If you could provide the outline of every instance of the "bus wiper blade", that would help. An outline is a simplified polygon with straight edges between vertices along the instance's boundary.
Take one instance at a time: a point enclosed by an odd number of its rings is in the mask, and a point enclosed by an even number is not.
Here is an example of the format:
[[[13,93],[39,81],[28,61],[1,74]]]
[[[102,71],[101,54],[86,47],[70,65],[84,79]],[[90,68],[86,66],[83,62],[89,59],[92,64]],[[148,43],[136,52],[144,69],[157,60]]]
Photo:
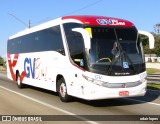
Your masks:
[[[118,40],[118,38],[115,28],[114,29],[116,40],[114,43],[113,49],[112,50],[112,54],[115,56],[108,68],[108,75],[111,75],[113,66],[113,64],[114,66],[119,58],[120,57],[121,57],[121,53],[122,49]],[[120,59],[121,59],[122,58],[120,58]]]
[[[118,50],[114,58],[111,63],[107,69],[108,71],[107,70],[108,75],[111,75],[113,67],[113,65],[115,65],[118,60],[121,56],[121,52],[119,51]]]
[[[107,70],[109,71],[107,71],[108,75],[111,75],[113,68],[113,67],[120,58],[120,62],[122,65],[122,71],[123,69],[123,63],[124,61],[122,60],[126,59],[124,60],[128,60],[128,61],[131,65],[132,66],[135,73],[137,74],[138,72],[135,66],[131,60],[128,56],[125,51],[121,51],[118,53],[120,53],[118,57],[115,57],[109,66]],[[125,59],[124,57],[125,57],[127,58]]]

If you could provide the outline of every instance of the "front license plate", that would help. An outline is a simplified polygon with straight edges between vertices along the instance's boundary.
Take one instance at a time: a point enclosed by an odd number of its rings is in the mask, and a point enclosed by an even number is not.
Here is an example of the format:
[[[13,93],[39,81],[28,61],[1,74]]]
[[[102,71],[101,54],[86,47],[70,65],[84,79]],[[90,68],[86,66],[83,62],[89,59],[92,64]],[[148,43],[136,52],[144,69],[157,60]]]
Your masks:
[[[129,96],[129,91],[120,91],[119,94],[119,96]]]

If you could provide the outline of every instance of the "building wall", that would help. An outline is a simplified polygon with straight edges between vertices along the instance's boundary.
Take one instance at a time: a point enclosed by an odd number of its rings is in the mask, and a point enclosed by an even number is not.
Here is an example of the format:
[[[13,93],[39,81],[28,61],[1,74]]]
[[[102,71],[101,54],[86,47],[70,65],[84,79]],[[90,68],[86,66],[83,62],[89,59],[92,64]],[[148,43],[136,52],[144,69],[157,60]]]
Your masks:
[[[145,62],[160,62],[160,57],[150,57],[152,58],[148,57],[145,57]]]
[[[160,57],[158,57],[154,54],[145,54],[145,62],[160,62]]]

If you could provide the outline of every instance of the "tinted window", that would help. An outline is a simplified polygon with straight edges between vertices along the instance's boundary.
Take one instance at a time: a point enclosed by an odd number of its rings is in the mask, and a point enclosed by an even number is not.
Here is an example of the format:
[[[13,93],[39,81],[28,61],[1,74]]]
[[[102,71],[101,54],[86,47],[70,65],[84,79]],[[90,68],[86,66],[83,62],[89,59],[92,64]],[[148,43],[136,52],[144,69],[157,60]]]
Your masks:
[[[98,27],[94,27],[93,26],[92,31],[94,38],[98,39],[101,38],[99,39],[112,40],[116,40],[115,32],[113,28],[106,28]]]
[[[137,39],[137,30],[134,28],[116,28],[116,32],[118,37],[118,40],[123,40],[132,41],[136,41]]]
[[[72,31],[73,28],[77,28],[82,26],[81,25],[76,23],[66,23],[65,25],[64,23],[64,28],[66,36],[69,49],[71,57],[72,56],[75,54],[83,52],[83,47],[84,49],[82,35],[79,33]]]
[[[90,63],[90,67],[94,73],[98,73],[110,75],[120,75],[118,74],[127,75],[132,75],[134,74],[143,72],[145,69],[145,65],[143,55],[141,42],[137,40],[137,31],[135,27],[130,28],[112,27],[91,27],[92,31],[91,48],[89,56]]]
[[[63,49],[63,44],[60,30],[60,26],[56,26],[51,28],[46,29],[36,32],[26,35],[13,39],[9,40],[8,43],[8,48],[7,46],[8,51],[10,54],[23,53],[33,52],[48,51],[52,50],[56,51],[60,49]]]
[[[49,43],[48,44],[48,49],[50,50],[54,49],[55,50],[62,49],[63,47],[62,39],[61,35],[60,28],[56,27],[52,28],[49,28],[51,29],[46,32],[48,36],[47,38],[49,39],[47,39]]]
[[[81,24],[73,23],[67,23],[63,25],[64,27],[65,32],[66,36],[69,49],[70,53],[70,55],[73,61],[78,65],[84,68],[86,67],[83,67],[87,64],[85,62],[84,51],[84,43],[82,35],[80,33],[72,31],[73,28],[78,28],[83,26]]]

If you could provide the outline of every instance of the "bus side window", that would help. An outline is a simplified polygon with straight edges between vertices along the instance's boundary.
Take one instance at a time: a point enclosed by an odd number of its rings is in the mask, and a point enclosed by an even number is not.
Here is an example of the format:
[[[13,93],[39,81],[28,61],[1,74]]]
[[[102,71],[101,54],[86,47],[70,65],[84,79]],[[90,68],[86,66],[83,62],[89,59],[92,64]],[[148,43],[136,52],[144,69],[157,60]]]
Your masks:
[[[72,31],[73,27],[74,28],[82,27],[82,25],[77,23],[66,23],[62,26],[64,26],[65,34],[67,39],[68,49],[69,47],[70,56],[74,63],[75,63],[79,66],[85,69],[86,64],[85,61],[84,47],[84,43],[83,39],[82,34],[81,34],[77,32]]]
[[[71,32],[69,37],[68,38],[68,44],[71,57],[74,62],[78,65],[82,67],[84,66],[84,45],[83,38],[81,34],[76,32]]]

